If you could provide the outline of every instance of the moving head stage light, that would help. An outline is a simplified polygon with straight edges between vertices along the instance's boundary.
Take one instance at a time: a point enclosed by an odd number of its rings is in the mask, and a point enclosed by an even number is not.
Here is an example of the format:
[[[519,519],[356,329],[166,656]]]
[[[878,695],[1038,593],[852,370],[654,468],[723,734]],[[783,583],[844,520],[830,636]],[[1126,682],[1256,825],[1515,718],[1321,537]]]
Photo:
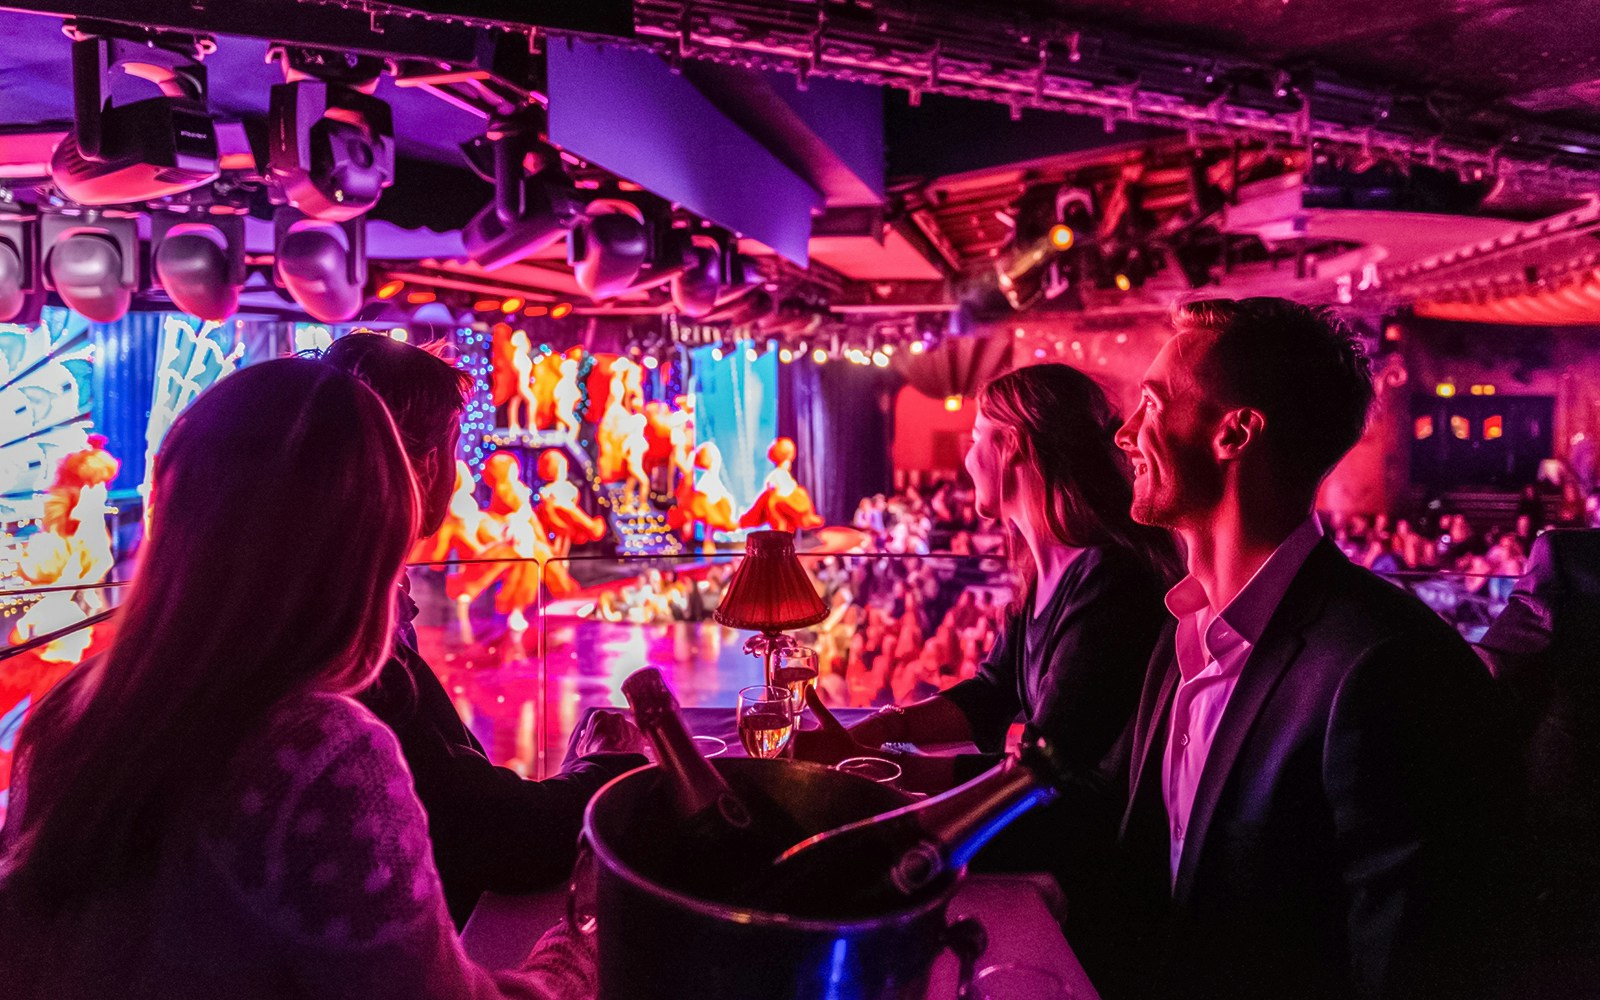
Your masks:
[[[46,250],[43,274],[46,287],[58,293],[66,306],[95,322],[113,322],[127,313],[140,280],[137,220],[130,216],[114,216],[88,211],[81,215],[45,214],[41,220],[41,236]]]
[[[272,86],[269,105],[268,142],[268,175],[291,206],[307,216],[334,222],[348,221],[374,208],[383,190],[393,183],[395,167],[395,137],[390,106],[369,94],[375,88],[382,65],[313,50],[276,50],[272,53],[283,60],[287,82]]]
[[[0,213],[0,322],[28,322],[34,319],[43,303],[43,294],[38,273],[38,217],[30,212],[13,210]]]
[[[177,308],[202,319],[220,321],[232,315],[237,309],[240,292],[247,279],[244,239],[245,235],[244,216],[236,214],[205,214],[189,216],[160,211],[152,215],[153,268],[160,285]]]
[[[328,324],[354,319],[361,310],[367,277],[364,216],[338,223],[308,218],[289,208],[279,208],[274,218],[276,233],[275,270],[278,281],[296,302],[315,318]]]
[[[81,32],[71,25],[75,128],[54,149],[50,167],[52,180],[67,198],[84,205],[124,204],[165,197],[210,183],[220,174],[216,131],[205,104],[206,74],[198,59],[215,47],[209,40],[186,36],[145,33],[140,38],[102,37]],[[104,77],[118,72],[156,84],[162,95],[112,106]]]
[[[464,226],[462,236],[468,258],[490,272],[534,254],[562,239],[583,212],[583,204],[562,165],[559,152],[541,137],[542,115],[529,114],[492,123],[487,135],[466,145],[464,150],[473,169],[494,184],[494,199]]]

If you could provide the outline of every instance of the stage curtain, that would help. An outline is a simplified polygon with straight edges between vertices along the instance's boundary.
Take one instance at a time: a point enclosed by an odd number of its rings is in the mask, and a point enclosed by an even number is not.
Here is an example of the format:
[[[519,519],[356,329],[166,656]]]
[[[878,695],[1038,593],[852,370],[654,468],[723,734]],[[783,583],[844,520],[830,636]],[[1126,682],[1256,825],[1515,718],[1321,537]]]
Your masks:
[[[795,440],[797,448],[795,479],[809,491],[816,509],[831,524],[849,524],[861,497],[892,491],[893,477],[890,449],[894,431],[892,399],[904,382],[894,371],[836,361],[821,365],[802,359],[779,367],[781,378],[778,432]]]
[[[125,500],[133,497],[143,481],[146,467],[146,436],[162,342],[162,313],[133,312],[112,323],[89,326],[96,357],[93,420],[95,430],[107,438],[106,450],[122,463],[110,491]]]

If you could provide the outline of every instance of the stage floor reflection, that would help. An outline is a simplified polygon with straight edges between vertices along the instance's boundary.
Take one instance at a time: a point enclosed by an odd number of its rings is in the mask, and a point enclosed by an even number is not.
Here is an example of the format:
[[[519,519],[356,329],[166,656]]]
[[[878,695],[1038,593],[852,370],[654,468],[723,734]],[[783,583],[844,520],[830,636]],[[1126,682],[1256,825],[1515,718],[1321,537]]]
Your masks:
[[[420,649],[453,699],[459,714],[495,761],[532,777],[558,770],[574,725],[586,709],[598,706],[627,707],[619,686],[625,677],[646,664],[661,669],[684,706],[727,706],[732,713],[739,688],[760,682],[760,661],[742,652],[747,636],[708,621],[655,624],[611,623],[562,614],[533,619],[526,631],[510,631],[502,619],[472,619],[476,641],[466,643],[457,624],[417,622]]]

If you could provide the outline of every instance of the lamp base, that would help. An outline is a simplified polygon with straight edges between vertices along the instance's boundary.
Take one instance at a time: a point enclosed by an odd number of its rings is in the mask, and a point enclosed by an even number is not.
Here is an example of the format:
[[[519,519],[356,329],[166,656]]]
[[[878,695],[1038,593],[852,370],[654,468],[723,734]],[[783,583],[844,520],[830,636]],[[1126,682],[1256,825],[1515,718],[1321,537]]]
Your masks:
[[[758,634],[748,639],[744,646],[744,650],[747,654],[761,657],[763,661],[763,684],[773,686],[773,661],[777,651],[798,646],[797,640],[787,634],[776,632]]]

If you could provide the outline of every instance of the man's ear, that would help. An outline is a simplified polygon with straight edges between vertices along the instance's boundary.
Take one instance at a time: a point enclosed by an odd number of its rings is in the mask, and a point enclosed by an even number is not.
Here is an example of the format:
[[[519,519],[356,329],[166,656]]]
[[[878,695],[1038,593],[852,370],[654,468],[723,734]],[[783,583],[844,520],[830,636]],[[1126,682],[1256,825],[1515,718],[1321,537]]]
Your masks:
[[[1218,460],[1225,461],[1237,459],[1250,448],[1259,448],[1266,425],[1265,417],[1260,411],[1250,408],[1240,408],[1227,412],[1219,423],[1213,439],[1213,453]]]

